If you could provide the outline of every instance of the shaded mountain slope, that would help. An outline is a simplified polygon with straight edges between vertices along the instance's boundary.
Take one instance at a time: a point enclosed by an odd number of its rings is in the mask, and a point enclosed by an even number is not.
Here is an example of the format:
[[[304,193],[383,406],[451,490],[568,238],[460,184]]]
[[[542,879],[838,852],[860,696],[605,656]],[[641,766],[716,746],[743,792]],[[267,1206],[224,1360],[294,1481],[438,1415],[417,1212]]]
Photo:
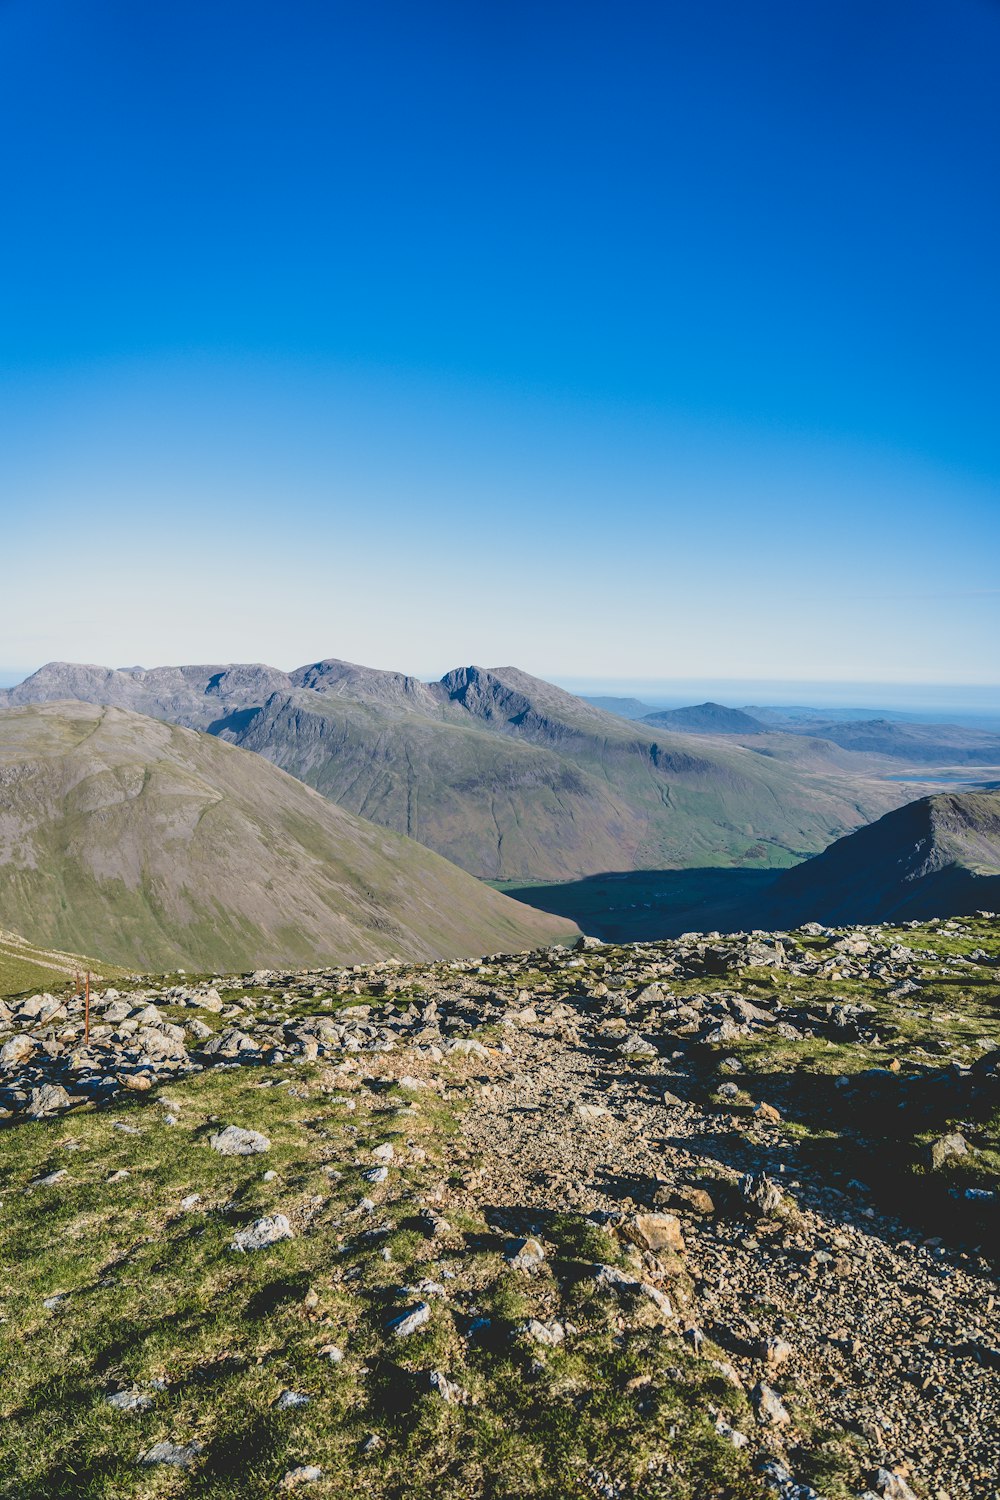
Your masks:
[[[935,796],[916,800],[833,844],[828,850],[780,876],[769,894],[767,915],[784,924],[813,919],[829,924],[913,920],[1000,908],[1000,790]]]
[[[261,665],[184,667],[110,672],[105,668],[51,664],[5,695],[11,705],[68,695],[115,705],[197,728],[259,753],[348,810],[417,839],[481,878],[523,880],[566,880],[606,870],[740,863],[779,867],[825,846],[830,839],[898,804],[905,794],[856,767],[845,752],[817,755],[796,737],[760,735],[752,749],[730,740],[678,735],[620,718],[515,668],[460,668],[435,683],[328,659],[287,674]]]
[[[352,962],[381,957],[459,956],[518,949],[572,935],[572,925],[531,911],[490,890],[422,846],[350,815],[266,761],[202,734],[123,710],[74,702],[0,712],[0,909],[4,923],[35,943],[92,952],[128,966],[245,967],[294,962]]]

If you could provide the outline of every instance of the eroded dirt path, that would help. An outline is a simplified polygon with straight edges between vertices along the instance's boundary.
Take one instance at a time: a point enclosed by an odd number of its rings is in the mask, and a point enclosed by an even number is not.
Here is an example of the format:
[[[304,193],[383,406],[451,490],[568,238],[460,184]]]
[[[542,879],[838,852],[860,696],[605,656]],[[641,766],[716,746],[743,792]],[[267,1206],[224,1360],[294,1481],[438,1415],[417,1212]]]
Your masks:
[[[736,1121],[692,1104],[662,1100],[681,1077],[671,1062],[653,1063],[640,1074],[626,1070],[585,1014],[560,1026],[506,1028],[504,1047],[476,1088],[463,1127],[480,1163],[474,1194],[500,1222],[543,1233],[546,1216],[556,1211],[609,1214],[663,1205],[680,1214],[694,1294],[688,1306],[677,1306],[677,1326],[727,1364],[748,1390],[763,1380],[784,1393],[793,1422],[747,1433],[765,1451],[786,1455],[794,1470],[799,1412],[810,1410],[827,1435],[811,1430],[807,1443],[856,1444],[866,1469],[894,1468],[930,1500],[989,1500],[1000,1495],[1000,1340],[995,1281],[988,1273],[866,1207],[864,1197],[839,1194],[811,1179],[780,1130]],[[718,1210],[725,1175],[766,1171],[797,1206],[790,1218],[753,1220]],[[697,1185],[710,1189],[716,1212],[684,1211],[683,1200]],[[777,1367],[761,1358],[761,1345],[776,1338],[791,1348]]]

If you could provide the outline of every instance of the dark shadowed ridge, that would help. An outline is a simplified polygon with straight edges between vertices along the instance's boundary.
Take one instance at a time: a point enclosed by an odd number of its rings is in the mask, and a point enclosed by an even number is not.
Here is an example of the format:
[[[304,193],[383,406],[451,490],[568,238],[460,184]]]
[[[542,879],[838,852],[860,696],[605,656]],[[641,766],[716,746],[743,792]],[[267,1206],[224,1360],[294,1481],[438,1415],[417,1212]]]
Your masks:
[[[914,801],[833,844],[828,850],[780,876],[769,894],[767,915],[784,926],[811,919],[830,924],[927,919],[933,916],[962,915],[1000,907],[1000,790],[932,796]]]

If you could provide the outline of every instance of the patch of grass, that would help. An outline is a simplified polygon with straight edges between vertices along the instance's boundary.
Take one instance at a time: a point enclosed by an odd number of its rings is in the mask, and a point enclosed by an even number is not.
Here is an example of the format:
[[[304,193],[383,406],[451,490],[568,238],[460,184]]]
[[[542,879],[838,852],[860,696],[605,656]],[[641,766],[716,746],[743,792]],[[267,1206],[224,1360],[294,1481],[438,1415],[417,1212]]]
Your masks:
[[[746,1459],[716,1435],[709,1409],[743,1417],[739,1393],[721,1393],[705,1362],[694,1361],[645,1306],[598,1287],[586,1274],[595,1260],[620,1260],[621,1250],[593,1223],[563,1214],[549,1226],[550,1260],[538,1275],[514,1271],[502,1257],[500,1241],[477,1214],[450,1200],[444,1184],[457,1126],[451,1102],[427,1089],[416,1100],[374,1076],[291,1063],[281,1068],[214,1070],[188,1076],[143,1099],[6,1130],[0,1168],[0,1338],[5,1374],[0,1391],[0,1464],[5,1500],[270,1494],[298,1464],[319,1464],[324,1474],[310,1496],[547,1497],[594,1494],[598,1474],[654,1497],[751,1499],[760,1493]],[[230,1249],[235,1230],[277,1211],[289,1216],[296,1238],[245,1256]],[[229,1123],[261,1131],[272,1141],[267,1154],[227,1159],[210,1148],[210,1134]],[[138,1455],[162,1440],[200,1443],[190,1470],[140,1464]],[[410,1338],[398,1339],[385,1327],[389,1316],[422,1300],[432,1309],[428,1323]],[[519,1330],[528,1317],[576,1327],[563,1345],[543,1349]],[[395,1153],[386,1183],[368,1182],[375,1147],[389,1142]],[[441,1370],[469,1399],[450,1405],[430,1386],[431,1371]],[[141,1411],[117,1411],[105,1398],[124,1388],[151,1398]],[[432,1202],[452,1227],[432,1239],[418,1210]],[[308,1397],[308,1403],[282,1408],[286,1390]],[[68,1175],[49,1187],[36,1180],[59,1168]],[[319,1352],[331,1344],[343,1352],[338,1364]],[[349,1095],[356,1107],[347,1113],[334,1102]]]

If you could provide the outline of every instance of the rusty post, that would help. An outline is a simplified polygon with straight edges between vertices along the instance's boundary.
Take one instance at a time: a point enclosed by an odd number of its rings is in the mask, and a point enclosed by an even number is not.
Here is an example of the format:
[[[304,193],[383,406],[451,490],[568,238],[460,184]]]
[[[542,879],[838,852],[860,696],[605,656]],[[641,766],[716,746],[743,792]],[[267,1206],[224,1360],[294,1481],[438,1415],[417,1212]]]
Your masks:
[[[85,1033],[84,1037],[85,1045],[89,1045],[90,1011],[90,971],[87,971],[86,978],[85,1003]]]

